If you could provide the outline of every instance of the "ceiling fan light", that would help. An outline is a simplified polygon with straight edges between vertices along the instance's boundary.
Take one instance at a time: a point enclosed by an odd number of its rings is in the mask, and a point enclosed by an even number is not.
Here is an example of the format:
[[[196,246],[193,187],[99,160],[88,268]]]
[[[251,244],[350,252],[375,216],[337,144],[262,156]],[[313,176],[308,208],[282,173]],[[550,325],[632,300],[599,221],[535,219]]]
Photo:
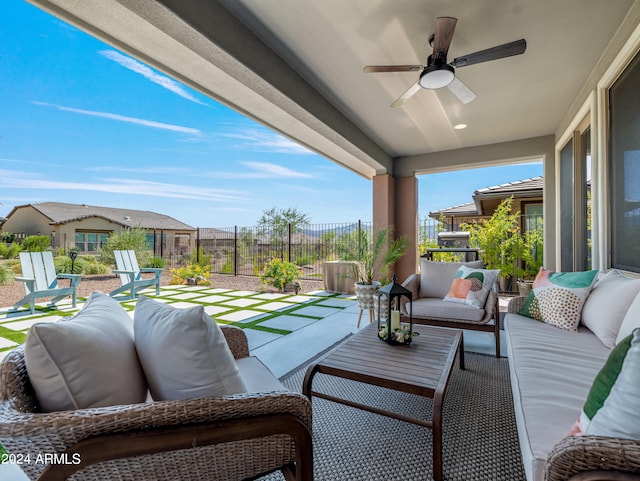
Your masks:
[[[453,67],[447,64],[433,64],[425,68],[419,79],[419,83],[423,88],[430,89],[438,89],[447,86],[454,80],[455,76]]]

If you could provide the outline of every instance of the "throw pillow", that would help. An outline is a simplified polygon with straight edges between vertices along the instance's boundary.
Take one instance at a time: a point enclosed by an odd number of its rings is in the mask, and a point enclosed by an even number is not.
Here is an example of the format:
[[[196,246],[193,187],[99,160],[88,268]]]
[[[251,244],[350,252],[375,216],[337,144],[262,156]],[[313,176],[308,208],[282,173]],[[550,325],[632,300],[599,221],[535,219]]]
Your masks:
[[[461,265],[465,265],[469,267],[482,269],[484,265],[482,260],[469,262],[463,264],[459,262],[438,262],[420,259],[420,285],[419,296],[422,298],[436,298],[441,299],[446,296],[451,286],[452,281]]]
[[[632,333],[635,328],[640,328],[640,294],[638,294],[629,307],[620,326],[616,340],[616,344],[618,343]]]
[[[557,327],[572,331],[577,331],[583,307],[595,281],[598,271],[594,270],[582,272],[554,272],[541,268],[534,281],[532,290],[527,297],[523,307],[518,313],[544,322]]]
[[[632,334],[623,339],[611,352],[607,361],[596,377],[585,402],[583,409],[577,422],[571,429],[570,434],[614,437],[639,440],[640,436],[640,418],[637,414],[638,400],[640,396],[640,385],[637,381],[640,368],[640,329],[635,329]]]
[[[28,332],[24,348],[27,371],[40,406],[46,412],[145,402],[147,389],[143,373],[134,347],[132,319],[117,301],[102,293],[94,292],[76,315],[71,318],[53,323],[38,323],[33,325]]]
[[[205,313],[203,306],[181,309],[155,301],[144,296],[140,296],[134,314],[134,336],[136,348],[153,400],[175,400],[233,394],[247,391],[221,329],[215,321]]]
[[[475,269],[462,265],[457,272],[453,280],[449,291],[443,300],[445,301],[461,303],[483,309],[490,291],[494,286],[500,271],[496,270]]]
[[[609,348],[613,348],[616,343],[616,338],[622,322],[630,306],[640,290],[640,279],[627,277],[616,270],[611,270],[596,282],[584,305],[581,318],[581,323],[588,328]],[[611,302],[614,298],[616,302]]]

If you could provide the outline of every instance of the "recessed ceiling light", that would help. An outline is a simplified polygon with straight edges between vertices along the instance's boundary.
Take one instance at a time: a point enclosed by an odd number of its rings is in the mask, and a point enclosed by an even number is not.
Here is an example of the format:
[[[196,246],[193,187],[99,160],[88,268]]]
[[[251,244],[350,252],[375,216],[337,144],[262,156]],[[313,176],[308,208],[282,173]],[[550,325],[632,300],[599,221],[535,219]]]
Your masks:
[[[458,124],[453,127],[454,129],[459,130],[465,129],[467,126],[467,124],[461,123],[462,124]]]

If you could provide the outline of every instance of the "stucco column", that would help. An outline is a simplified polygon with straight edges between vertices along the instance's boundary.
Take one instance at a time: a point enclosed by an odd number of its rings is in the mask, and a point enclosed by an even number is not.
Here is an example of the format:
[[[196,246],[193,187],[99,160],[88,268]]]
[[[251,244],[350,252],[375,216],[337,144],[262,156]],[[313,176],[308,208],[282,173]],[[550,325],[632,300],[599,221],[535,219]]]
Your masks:
[[[416,272],[418,254],[417,249],[417,207],[418,203],[417,186],[417,180],[416,176],[396,178],[390,175],[386,174],[373,177],[373,221],[374,227],[394,226],[395,237],[406,236],[410,239],[411,245],[409,249],[393,270],[396,274],[399,282],[403,282],[409,275]]]
[[[417,272],[418,258],[418,182],[415,176],[401,177],[395,180],[395,224],[396,236],[406,236],[410,241],[410,245],[407,252],[396,265],[396,272],[399,282],[402,282],[410,275]]]

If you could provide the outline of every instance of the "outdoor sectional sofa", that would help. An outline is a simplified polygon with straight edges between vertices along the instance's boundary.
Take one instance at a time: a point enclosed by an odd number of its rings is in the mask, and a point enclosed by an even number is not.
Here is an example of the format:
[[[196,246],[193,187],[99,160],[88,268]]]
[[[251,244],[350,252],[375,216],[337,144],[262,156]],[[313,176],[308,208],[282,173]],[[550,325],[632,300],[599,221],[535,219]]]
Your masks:
[[[640,480],[640,441],[591,435],[567,436],[579,416],[595,378],[606,362],[613,347],[640,324],[640,279],[632,279],[612,270],[598,280],[583,307],[577,332],[573,332],[518,314],[525,298],[519,297],[510,301],[505,321],[505,332],[516,421],[525,473],[528,481],[591,480]],[[637,415],[640,400],[632,409]]]

